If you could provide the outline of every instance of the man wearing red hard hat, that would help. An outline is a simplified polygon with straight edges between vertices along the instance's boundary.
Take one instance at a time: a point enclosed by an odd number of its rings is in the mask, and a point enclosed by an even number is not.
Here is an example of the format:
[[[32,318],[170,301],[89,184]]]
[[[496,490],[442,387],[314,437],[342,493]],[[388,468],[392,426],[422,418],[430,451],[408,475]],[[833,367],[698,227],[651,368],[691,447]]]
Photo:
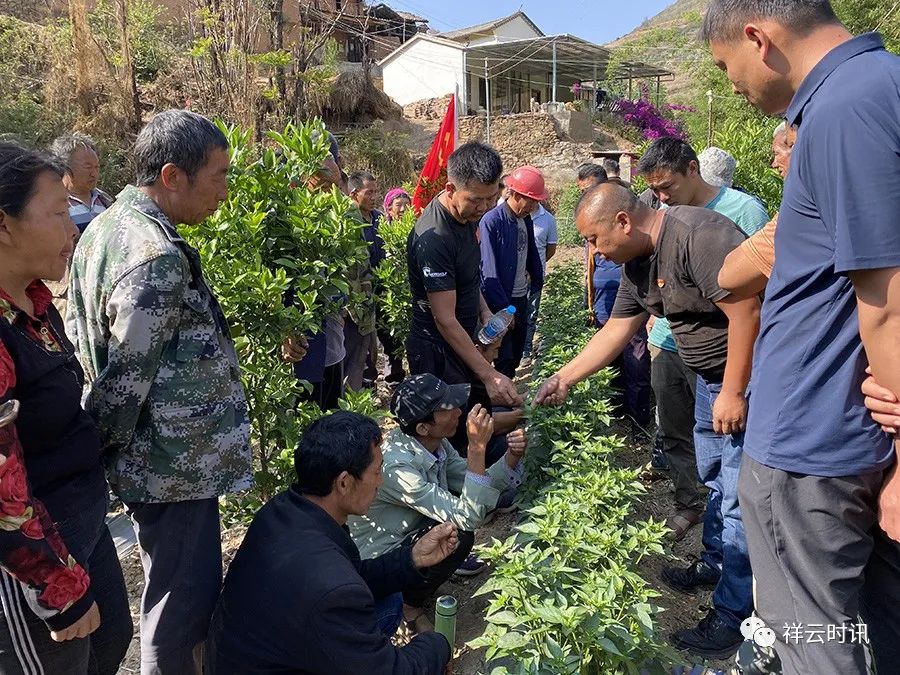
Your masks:
[[[481,292],[493,313],[512,305],[516,310],[513,326],[504,338],[495,367],[501,373],[513,377],[522,359],[527,334],[528,294],[539,292],[543,284],[543,267],[536,243],[531,214],[539,203],[548,199],[544,178],[538,169],[526,165],[515,169],[504,181],[510,193],[508,198],[483,216],[480,223],[481,271]]]

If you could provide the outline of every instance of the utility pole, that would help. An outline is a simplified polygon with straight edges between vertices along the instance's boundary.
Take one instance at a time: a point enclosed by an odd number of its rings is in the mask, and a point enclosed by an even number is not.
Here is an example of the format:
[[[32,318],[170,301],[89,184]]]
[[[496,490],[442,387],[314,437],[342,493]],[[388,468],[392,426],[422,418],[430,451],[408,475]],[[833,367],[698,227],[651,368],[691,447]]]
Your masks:
[[[488,59],[485,57],[484,64],[485,85],[486,99],[486,108],[487,112],[486,123],[486,143],[490,145],[491,131],[491,108],[490,83],[488,67]]]

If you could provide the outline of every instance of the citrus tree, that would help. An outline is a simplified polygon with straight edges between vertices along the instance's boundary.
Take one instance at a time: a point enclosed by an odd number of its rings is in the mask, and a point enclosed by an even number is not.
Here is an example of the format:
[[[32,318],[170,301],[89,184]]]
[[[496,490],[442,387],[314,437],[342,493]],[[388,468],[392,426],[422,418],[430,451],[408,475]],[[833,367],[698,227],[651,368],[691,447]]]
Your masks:
[[[350,200],[335,188],[328,191],[309,189],[305,183],[318,172],[329,150],[323,122],[316,120],[300,125],[288,125],[282,132],[269,132],[266,144],[254,144],[250,130],[219,124],[230,144],[231,163],[228,198],[214,215],[198,225],[185,230],[185,238],[200,250],[206,274],[231,324],[240,361],[252,425],[256,484],[255,491],[241,505],[248,513],[293,479],[293,451],[302,429],[320,413],[312,404],[297,404],[304,385],[294,377],[291,367],[281,360],[281,343],[286,336],[320,331],[324,318],[364,299],[352,295],[348,280],[368,255],[358,221],[349,215],[353,206]]]

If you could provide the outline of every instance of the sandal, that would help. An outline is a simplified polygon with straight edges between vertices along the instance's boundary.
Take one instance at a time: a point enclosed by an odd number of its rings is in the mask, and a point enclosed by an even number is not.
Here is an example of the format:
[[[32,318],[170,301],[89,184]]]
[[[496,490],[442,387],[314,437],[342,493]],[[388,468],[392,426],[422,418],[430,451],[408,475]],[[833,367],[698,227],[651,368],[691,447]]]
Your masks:
[[[703,516],[703,511],[692,509],[683,509],[666,519],[666,525],[671,531],[671,538],[675,541],[681,541],[692,527],[700,522]]]

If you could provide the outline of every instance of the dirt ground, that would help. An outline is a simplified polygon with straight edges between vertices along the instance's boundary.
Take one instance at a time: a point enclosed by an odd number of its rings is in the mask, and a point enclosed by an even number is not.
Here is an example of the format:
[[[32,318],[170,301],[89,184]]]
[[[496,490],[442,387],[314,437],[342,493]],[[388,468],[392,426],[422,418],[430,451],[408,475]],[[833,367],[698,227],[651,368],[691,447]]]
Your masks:
[[[654,601],[665,610],[656,617],[660,632],[666,636],[675,630],[695,625],[711,607],[711,592],[702,592],[694,596],[678,594],[661,583],[658,576],[665,565],[687,565],[702,551],[701,526],[693,528],[681,542],[673,543],[667,555],[648,559],[643,575],[662,595]],[[454,577],[440,589],[439,594],[452,594],[459,602],[457,621],[457,647],[454,675],[480,675],[486,672],[483,650],[472,651],[464,646],[466,642],[479,636],[484,630],[484,612],[488,601],[486,597],[471,597],[488,578],[487,572],[473,578]],[[647,489],[646,495],[637,506],[635,516],[639,519],[663,520],[669,515],[674,499],[672,484],[665,473],[654,472],[649,469],[651,438],[631,438],[619,459],[623,466],[645,466],[641,479]],[[135,549],[122,560],[135,626],[135,635],[120,674],[139,674],[138,605],[143,583],[139,557]],[[499,515],[490,523],[477,532],[476,543],[487,543],[493,538],[504,539],[515,522],[516,513]],[[226,568],[243,539],[244,529],[240,527],[224,532],[223,546]],[[549,263],[550,268],[574,260],[582,260],[582,248],[564,248]],[[522,391],[528,386],[529,374],[521,370],[518,382]],[[611,433],[630,438],[627,429],[613,427]],[[711,661],[705,665],[713,668],[727,668],[727,663]],[[386,388],[378,392],[387,398]],[[433,617],[433,608],[429,608],[429,616]]]

